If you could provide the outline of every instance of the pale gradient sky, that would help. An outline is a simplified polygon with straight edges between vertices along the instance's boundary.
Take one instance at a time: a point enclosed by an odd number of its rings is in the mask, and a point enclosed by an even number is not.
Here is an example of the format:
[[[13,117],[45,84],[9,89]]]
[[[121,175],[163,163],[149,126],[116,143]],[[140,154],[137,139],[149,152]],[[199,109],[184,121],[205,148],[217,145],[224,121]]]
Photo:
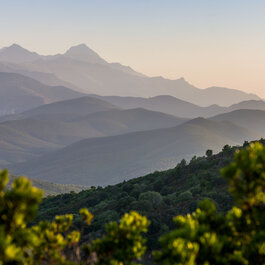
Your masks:
[[[71,46],[81,43],[85,43],[108,61],[122,63],[150,76],[162,76],[173,79],[183,77],[191,83],[201,88],[217,85],[240,89],[249,92],[256,93],[265,98],[265,0],[144,0],[29,0],[0,0],[0,48],[15,43],[41,54],[49,54],[62,53]]]

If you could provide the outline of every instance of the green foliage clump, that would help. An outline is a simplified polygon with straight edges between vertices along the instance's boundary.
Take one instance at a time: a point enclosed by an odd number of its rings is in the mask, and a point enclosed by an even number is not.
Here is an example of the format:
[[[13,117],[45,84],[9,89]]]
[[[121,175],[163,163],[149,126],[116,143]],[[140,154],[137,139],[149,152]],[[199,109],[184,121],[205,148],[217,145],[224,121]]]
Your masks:
[[[126,264],[130,265],[139,264],[134,261],[142,257],[146,250],[145,243],[146,240],[142,237],[142,233],[146,233],[149,222],[146,217],[143,217],[136,212],[133,211],[129,213],[124,215],[119,223],[115,222],[112,222],[106,225],[106,234],[100,239],[96,239],[90,244],[83,247],[85,254],[90,257],[95,257],[95,264],[115,265],[116,264]]]
[[[207,157],[209,157],[213,155],[213,151],[210,149],[208,149],[205,154],[206,154]]]
[[[80,240],[82,233],[78,230],[74,230],[73,223],[74,216],[71,214],[56,216],[53,221],[41,221],[35,225],[29,226],[29,222],[32,222],[37,213],[38,207],[43,195],[42,191],[32,186],[31,182],[24,177],[13,180],[11,189],[6,189],[9,179],[7,170],[0,172],[0,265],[9,265],[13,264],[24,265],[43,265],[50,264],[55,265],[96,264],[100,265],[107,264],[138,264],[137,262],[145,252],[145,240],[141,234],[147,232],[149,222],[147,219],[136,212],[132,212],[124,215],[119,223],[113,222],[106,225],[106,234],[101,238],[99,238],[88,244],[83,244],[82,249],[80,247]],[[89,226],[94,216],[86,208],[82,208],[79,212],[82,221]]]
[[[229,190],[234,198],[236,206],[228,215],[230,217],[234,233],[234,239],[242,243],[242,251],[246,259],[250,261],[250,264],[265,264],[265,183],[265,149],[261,144],[258,143],[252,144],[246,149],[235,153],[235,160],[229,167],[222,169],[222,175],[228,179],[230,186]]]
[[[142,201],[147,201],[151,203],[154,208],[156,208],[161,205],[161,204],[163,200],[162,195],[161,197],[160,193],[152,191],[146,191],[148,192],[141,193],[139,197],[139,200]]]
[[[193,198],[192,193],[190,191],[187,191],[180,193],[177,198],[179,202],[180,201],[185,201],[192,200]]]
[[[177,229],[162,237],[160,241],[162,250],[155,252],[154,257],[158,264],[184,264],[188,265],[203,264],[218,264],[223,265],[228,264],[257,265],[265,264],[265,194],[265,148],[259,143],[254,143],[245,149],[235,153],[235,161],[222,170],[222,175],[229,181],[230,187],[230,191],[234,198],[235,206],[225,215],[222,213],[217,213],[214,203],[208,200],[201,202],[199,207],[193,214],[184,216],[178,216],[173,219],[178,227]]]
[[[11,190],[5,190],[6,187],[9,181],[8,172],[5,170],[0,173],[0,264],[32,264],[32,253],[31,253],[38,243],[38,239],[31,229],[27,227],[27,223],[33,220],[33,219],[37,213],[38,207],[42,197],[42,191],[31,186],[31,182],[24,178],[16,179],[13,181]]]

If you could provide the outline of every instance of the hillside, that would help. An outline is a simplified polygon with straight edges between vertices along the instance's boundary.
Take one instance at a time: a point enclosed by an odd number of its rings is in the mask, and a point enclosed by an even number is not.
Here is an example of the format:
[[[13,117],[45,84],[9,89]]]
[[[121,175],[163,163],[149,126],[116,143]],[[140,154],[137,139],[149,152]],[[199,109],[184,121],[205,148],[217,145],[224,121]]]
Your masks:
[[[129,67],[116,63],[109,63],[84,44],[71,47],[71,48],[63,54],[59,54],[51,56],[41,56],[26,50],[16,45],[2,49],[5,54],[0,61],[5,62],[11,62],[17,64],[25,71],[47,73],[51,73],[59,79],[71,84],[71,87],[83,92],[104,95],[132,96],[135,97],[151,97],[163,94],[170,95],[189,102],[203,106],[211,104],[217,104],[221,106],[227,106],[245,100],[257,100],[261,98],[253,94],[248,94],[239,90],[219,87],[212,87],[205,89],[200,89],[190,84],[183,78],[172,80],[166,79],[162,77],[148,77],[138,73]],[[17,54],[14,57],[12,53]],[[14,60],[17,56],[18,60]]]
[[[85,96],[84,97],[80,97],[68,100],[64,100],[48,104],[45,104],[21,113],[14,115],[7,115],[0,117],[0,122],[14,120],[21,120],[27,118],[36,118],[45,120],[69,121],[77,118],[83,116],[83,117],[89,114],[96,112],[105,111],[115,109],[120,109],[120,108],[100,99],[92,98],[94,97]]]
[[[265,111],[263,110],[240,109],[227,113],[221,114],[211,118],[213,120],[218,121],[222,121],[224,120],[232,122],[237,124],[245,128],[248,128],[254,131],[258,134],[259,138],[265,136]]]
[[[55,150],[61,147],[60,145],[52,143],[30,135],[19,130],[14,129],[4,125],[5,124],[1,124],[0,127],[0,167],[4,167],[11,163],[18,162],[22,162],[33,158],[45,153],[49,151]]]
[[[0,72],[13,73],[21,74],[22,75],[33,79],[42,83],[43,84],[50,86],[63,86],[72,89],[76,90],[76,88],[71,84],[70,83],[60,79],[54,74],[41,72],[30,70],[24,69],[26,68],[22,66],[14,63],[6,62],[2,62],[1,60],[0,65]]]
[[[180,214],[186,214],[195,210],[200,200],[208,198],[215,202],[217,206],[217,210],[225,212],[231,208],[233,204],[232,198],[227,191],[226,181],[220,175],[220,169],[226,166],[232,161],[233,153],[239,147],[232,147],[227,146],[219,153],[209,157],[201,157],[193,158],[189,164],[182,162],[175,167],[166,171],[156,172],[108,187],[92,189],[75,194],[64,194],[51,198],[45,199],[41,205],[39,211],[38,220],[51,219],[56,215],[70,213],[76,214],[80,208],[87,207],[95,216],[91,226],[86,232],[92,232],[92,235],[97,235],[103,231],[104,223],[111,221],[118,220],[126,211],[135,210],[148,217],[151,222],[151,226],[147,235],[149,248],[153,249],[157,247],[156,239],[162,234],[174,228],[173,217]]]
[[[176,126],[188,120],[174,116],[155,111],[151,111],[141,108],[135,108],[137,109],[122,110],[114,109],[112,110],[93,113],[75,120],[73,124],[77,124],[86,122],[92,126],[106,136],[109,135],[113,135],[122,134],[130,132],[151,130],[155,129],[171,127]]]
[[[25,49],[17,44],[16,44],[11,45],[11,46],[0,49],[0,60],[6,62],[17,63],[33,61],[39,59],[40,57],[37,53],[28,51],[29,50]]]
[[[230,112],[234,110],[245,109],[261,110],[265,110],[265,101],[261,100],[249,100],[247,101],[243,101],[236,104],[234,104],[227,109]]]
[[[11,165],[10,168],[12,174],[22,174],[39,179],[61,183],[90,185],[107,185],[116,183],[157,170],[167,169],[173,166],[183,158],[190,158],[194,155],[202,154],[207,149],[219,150],[226,143],[235,145],[243,143],[246,140],[256,139],[256,134],[244,128],[229,122],[217,122],[204,119],[198,118],[172,128],[161,129],[143,132],[139,132],[109,137],[96,138],[83,140],[56,151],[24,163]]]
[[[75,98],[83,96],[84,95],[80,93],[61,86],[48,86],[28,77],[19,74],[13,73],[8,73],[0,72],[0,116],[8,114],[17,113],[31,109],[41,105],[57,101]]]
[[[53,114],[54,115],[63,115],[67,118],[68,115],[80,115],[84,116],[94,112],[105,111],[113,109],[117,109],[119,108],[107,102],[100,99],[96,99],[91,97],[85,96],[86,97],[81,97],[57,102],[40,106],[40,107],[33,109],[23,113],[23,117],[28,117],[43,116],[50,115],[51,118]]]

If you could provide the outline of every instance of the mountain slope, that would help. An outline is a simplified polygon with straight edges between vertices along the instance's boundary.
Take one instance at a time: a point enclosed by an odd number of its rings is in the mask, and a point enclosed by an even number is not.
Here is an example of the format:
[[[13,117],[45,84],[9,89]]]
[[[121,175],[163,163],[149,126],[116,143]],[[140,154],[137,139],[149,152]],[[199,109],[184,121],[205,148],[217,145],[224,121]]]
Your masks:
[[[72,47],[65,52],[63,56],[68,57],[79,61],[83,61],[96,64],[107,64],[107,62],[103,59],[95,52],[84,44],[80,44]]]
[[[263,137],[264,139],[265,135],[265,111],[263,110],[240,109],[239,109],[234,111],[222,114],[216,116],[211,118],[212,120],[217,121],[229,121],[244,127],[246,128],[250,128],[251,130],[256,132],[259,137],[257,138]]]
[[[137,131],[142,131],[176,126],[186,121],[186,119],[181,118],[159,112],[151,111],[144,109],[139,108],[137,109],[123,110],[119,110],[115,109],[113,110],[93,113],[81,118],[74,121],[73,124],[87,123],[86,122],[106,136],[120,134]]]
[[[199,118],[173,128],[155,130],[151,131],[133,133],[110,137],[89,139],[83,140],[60,150],[27,162],[11,166],[11,172],[15,174],[22,174],[48,181],[53,181],[59,183],[75,183],[87,185],[106,185],[115,183],[156,170],[166,169],[175,165],[182,157],[189,158],[195,154],[200,154],[209,148],[214,150],[218,150],[225,144],[239,144],[246,140],[254,139],[256,137],[255,133],[229,122],[215,122]]]
[[[234,110],[245,109],[261,110],[265,110],[265,101],[261,100],[249,100],[247,101],[243,101],[236,104],[234,104],[227,108],[227,112],[230,112]]]
[[[7,47],[0,49],[0,61],[8,62],[12,62],[17,63],[33,61],[39,59],[40,59],[41,56],[34,52],[31,52],[27,50],[16,44],[14,44],[9,47]]]
[[[6,165],[12,162],[21,162],[33,158],[50,151],[57,149],[62,146],[54,143],[48,142],[37,137],[32,136],[19,130],[0,124],[0,165]]]
[[[72,89],[72,88],[76,90],[76,88],[71,84],[70,83],[60,79],[54,74],[50,73],[40,72],[27,70],[22,66],[17,64],[6,62],[0,62],[0,72],[13,73],[15,73],[20,74],[24,76],[29,77],[42,83],[49,86],[63,86]]]
[[[166,232],[177,228],[172,219],[178,215],[182,215],[194,212],[197,207],[199,202],[206,198],[208,198],[214,202],[218,211],[225,213],[231,209],[234,205],[233,199],[231,195],[228,191],[228,183],[220,174],[220,170],[225,167],[233,161],[234,152],[242,147],[235,146],[226,149],[215,155],[208,157],[198,157],[194,159],[188,164],[180,163],[175,167],[166,171],[157,172],[141,177],[136,177],[132,180],[103,188],[90,189],[77,194],[61,195],[54,197],[45,199],[40,206],[37,220],[53,220],[56,215],[60,214],[78,214],[79,209],[85,207],[89,209],[95,217],[92,222],[90,228],[90,234],[101,234],[105,232],[105,222],[117,221],[125,213],[134,210],[145,216],[152,222],[147,237],[147,244],[150,249],[159,249],[158,238]],[[261,143],[265,144],[264,139]]]
[[[75,98],[83,96],[83,94],[69,89],[65,87],[55,86],[57,87],[49,86],[45,85],[35,80],[16,73],[6,73],[0,72],[0,115],[5,115],[5,114],[21,112],[41,105],[61,100]]]
[[[59,114],[64,115],[67,119],[67,115],[80,115],[84,116],[94,112],[103,111],[114,109],[118,109],[118,107],[103,100],[85,96],[86,97],[81,97],[73,99],[61,101],[49,104],[43,105],[37,108],[28,111],[23,113],[22,114],[23,117],[30,117],[50,115],[55,115]]]

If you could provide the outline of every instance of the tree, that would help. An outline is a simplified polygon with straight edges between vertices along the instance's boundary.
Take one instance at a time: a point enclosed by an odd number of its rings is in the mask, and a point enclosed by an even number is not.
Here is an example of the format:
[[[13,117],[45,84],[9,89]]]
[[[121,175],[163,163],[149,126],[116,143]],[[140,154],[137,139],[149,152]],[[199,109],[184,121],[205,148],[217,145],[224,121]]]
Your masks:
[[[177,200],[181,201],[185,201],[192,200],[193,198],[192,193],[190,191],[187,191],[180,193],[177,198]]]
[[[185,167],[187,164],[186,160],[184,159],[182,159],[180,163],[177,165],[181,167]]]
[[[213,155],[213,151],[210,149],[209,148],[206,152],[206,156],[209,157],[211,157]]]
[[[230,151],[231,150],[231,146],[227,144],[223,147],[222,151],[225,152]]]
[[[162,195],[161,197],[160,193],[153,191],[146,191],[148,192],[141,193],[139,197],[139,200],[142,201],[149,201],[152,205],[155,208],[161,205],[161,204],[163,200]]]

